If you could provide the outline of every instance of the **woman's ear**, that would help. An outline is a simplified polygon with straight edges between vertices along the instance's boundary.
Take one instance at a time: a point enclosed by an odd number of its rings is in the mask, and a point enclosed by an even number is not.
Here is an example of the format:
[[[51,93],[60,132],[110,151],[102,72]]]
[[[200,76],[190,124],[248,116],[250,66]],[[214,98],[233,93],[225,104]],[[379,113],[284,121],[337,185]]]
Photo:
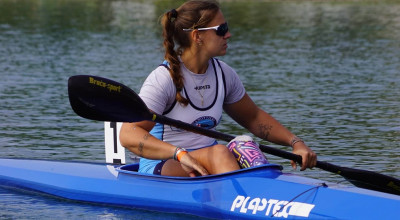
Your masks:
[[[193,30],[191,36],[194,43],[196,43],[196,44],[201,46],[203,43],[202,36],[198,30]]]

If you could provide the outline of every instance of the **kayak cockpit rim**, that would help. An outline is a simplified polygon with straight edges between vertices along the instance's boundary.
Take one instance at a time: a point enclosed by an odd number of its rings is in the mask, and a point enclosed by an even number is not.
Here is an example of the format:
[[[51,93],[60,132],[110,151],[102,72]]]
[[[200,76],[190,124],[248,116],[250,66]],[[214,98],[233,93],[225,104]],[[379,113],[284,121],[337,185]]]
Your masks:
[[[204,179],[220,177],[225,177],[244,174],[247,175],[253,175],[268,176],[272,178],[282,175],[283,166],[276,164],[265,164],[254,167],[246,168],[234,171],[219,174],[203,176],[193,177],[183,177],[169,176],[157,175],[142,173],[138,173],[139,163],[134,163],[132,164],[123,165],[115,168],[118,172],[124,175],[138,175],[149,176],[157,178],[169,179],[180,180],[187,180]]]

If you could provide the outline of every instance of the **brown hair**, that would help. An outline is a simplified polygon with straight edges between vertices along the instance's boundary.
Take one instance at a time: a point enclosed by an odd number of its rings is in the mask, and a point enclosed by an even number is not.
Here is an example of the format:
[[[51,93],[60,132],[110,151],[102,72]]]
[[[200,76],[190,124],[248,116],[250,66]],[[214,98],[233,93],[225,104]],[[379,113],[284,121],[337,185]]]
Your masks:
[[[169,71],[176,88],[176,100],[180,103],[186,105],[188,104],[188,100],[182,96],[180,92],[182,91],[184,82],[180,67],[180,62],[178,57],[181,53],[183,49],[190,47],[191,43],[189,32],[182,31],[185,29],[193,29],[201,27],[206,27],[207,24],[211,22],[219,10],[219,4],[213,0],[192,0],[183,4],[178,8],[165,13],[161,18],[161,22],[163,29],[163,39],[164,37],[163,45],[165,49],[165,54],[164,58],[168,61],[170,66]]]

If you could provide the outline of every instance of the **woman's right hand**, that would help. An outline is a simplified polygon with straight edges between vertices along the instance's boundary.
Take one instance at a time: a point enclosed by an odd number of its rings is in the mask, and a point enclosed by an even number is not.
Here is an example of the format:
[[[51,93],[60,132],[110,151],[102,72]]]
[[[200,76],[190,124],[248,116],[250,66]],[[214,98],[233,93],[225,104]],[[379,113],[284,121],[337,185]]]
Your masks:
[[[183,169],[190,177],[194,177],[199,176],[196,174],[199,174],[203,176],[208,175],[209,175],[208,171],[195,159],[189,154],[191,153],[185,153],[187,154],[183,155],[179,162],[180,162]]]

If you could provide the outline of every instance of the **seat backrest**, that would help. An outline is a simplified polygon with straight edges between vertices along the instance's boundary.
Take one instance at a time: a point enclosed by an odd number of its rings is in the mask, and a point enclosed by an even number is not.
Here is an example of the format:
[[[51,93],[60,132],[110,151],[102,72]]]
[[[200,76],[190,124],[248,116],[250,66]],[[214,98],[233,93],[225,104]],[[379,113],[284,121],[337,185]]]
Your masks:
[[[125,164],[126,162],[125,153],[125,149],[120,143],[119,138],[119,134],[122,124],[121,122],[104,122],[105,147],[105,149],[106,163],[119,164]]]

